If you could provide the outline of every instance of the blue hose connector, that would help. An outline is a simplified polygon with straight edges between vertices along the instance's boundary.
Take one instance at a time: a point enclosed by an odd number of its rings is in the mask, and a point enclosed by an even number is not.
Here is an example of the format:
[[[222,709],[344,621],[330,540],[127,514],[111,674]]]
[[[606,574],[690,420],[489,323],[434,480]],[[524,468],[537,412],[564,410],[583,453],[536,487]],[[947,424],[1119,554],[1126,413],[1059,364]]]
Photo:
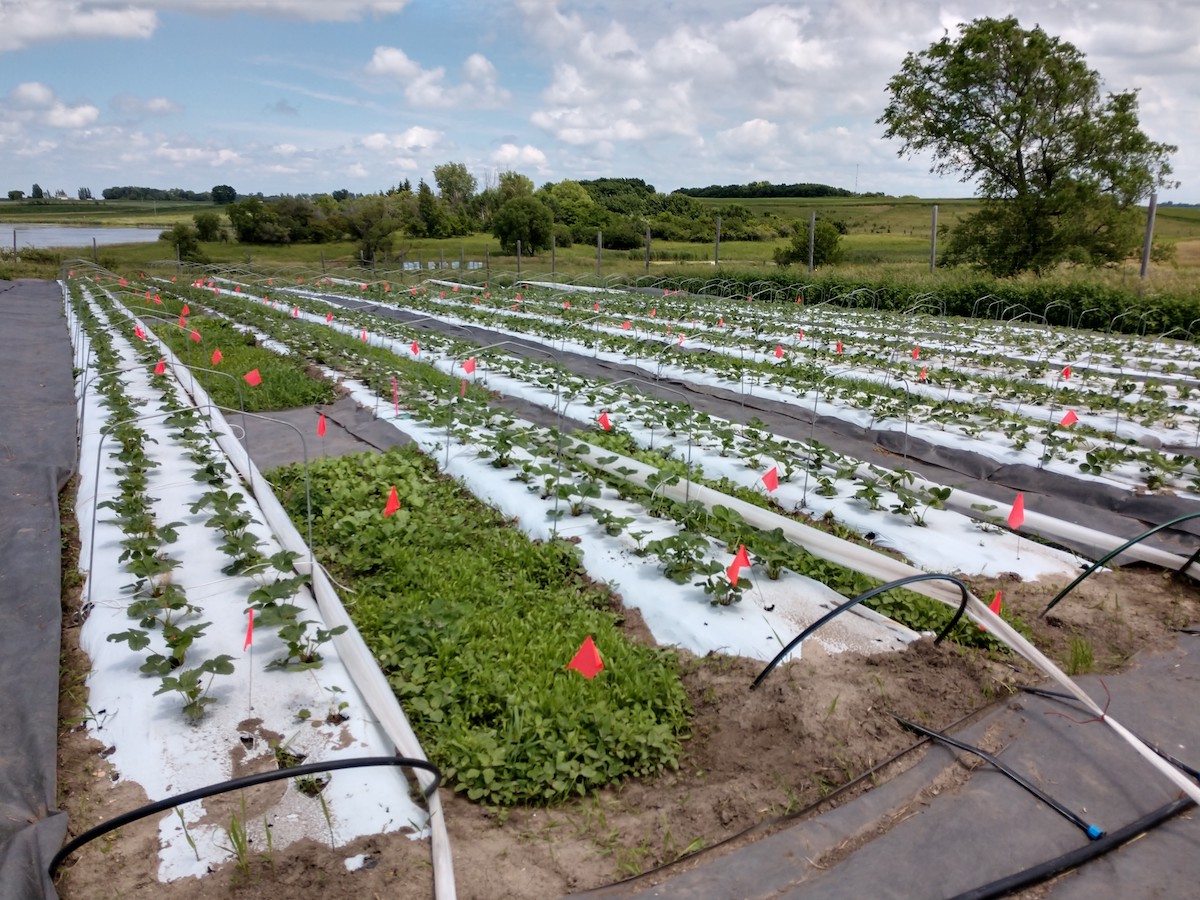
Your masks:
[[[1094,825],[1089,825],[1086,832],[1090,840],[1097,840],[1105,834],[1104,830]]]

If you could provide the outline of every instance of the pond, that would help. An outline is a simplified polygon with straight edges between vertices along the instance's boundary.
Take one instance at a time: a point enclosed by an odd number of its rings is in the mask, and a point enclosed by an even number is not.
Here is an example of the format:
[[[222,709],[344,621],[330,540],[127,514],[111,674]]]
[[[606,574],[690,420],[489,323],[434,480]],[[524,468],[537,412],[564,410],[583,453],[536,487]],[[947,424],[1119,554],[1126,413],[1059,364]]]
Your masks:
[[[5,250],[34,248],[41,249],[56,247],[91,247],[94,243],[98,246],[125,243],[143,243],[156,241],[163,228],[149,228],[94,226],[68,226],[60,225],[0,222],[0,247]]]

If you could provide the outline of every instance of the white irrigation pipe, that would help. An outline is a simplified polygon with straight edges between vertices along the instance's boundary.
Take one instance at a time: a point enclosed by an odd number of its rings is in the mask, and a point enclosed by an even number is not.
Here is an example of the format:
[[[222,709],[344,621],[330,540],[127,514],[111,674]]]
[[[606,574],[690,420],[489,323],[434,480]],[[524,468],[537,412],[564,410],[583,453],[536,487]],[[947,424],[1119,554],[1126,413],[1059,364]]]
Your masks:
[[[332,639],[339,656],[370,709],[401,755],[423,760],[427,758],[395,695],[358,630],[349,616],[324,570],[317,565],[312,572],[312,589],[325,624],[330,629],[345,625],[346,631]],[[188,369],[180,366],[169,348],[163,345],[162,350],[181,386],[199,408],[209,408],[213,424],[213,436],[230,461],[249,485],[269,527],[284,548],[309,558],[311,551],[243,447],[234,437],[224,418]],[[439,900],[456,900],[456,891],[450,845],[439,795],[435,790],[428,797],[435,898]],[[432,782],[432,773],[418,771],[415,776],[426,790]],[[256,484],[267,489],[258,491]]]
[[[749,524],[766,531],[779,527],[790,540],[817,556],[887,582],[925,573],[905,563],[799,523],[794,520],[706,487],[692,484],[688,495],[709,508],[718,503],[738,512]],[[1125,740],[1146,760],[1200,805],[1200,786],[1192,782],[1109,715],[1050,660],[977,597],[968,593],[967,615],[1033,664],[1077,698],[1084,706]],[[599,459],[615,455],[610,451],[579,442],[579,458],[597,468],[645,487],[647,476],[658,472],[654,468],[618,454],[616,460],[601,463]],[[908,585],[909,589],[957,608],[962,594],[950,584],[929,581]],[[683,485],[661,486],[665,494],[679,500],[685,499]]]

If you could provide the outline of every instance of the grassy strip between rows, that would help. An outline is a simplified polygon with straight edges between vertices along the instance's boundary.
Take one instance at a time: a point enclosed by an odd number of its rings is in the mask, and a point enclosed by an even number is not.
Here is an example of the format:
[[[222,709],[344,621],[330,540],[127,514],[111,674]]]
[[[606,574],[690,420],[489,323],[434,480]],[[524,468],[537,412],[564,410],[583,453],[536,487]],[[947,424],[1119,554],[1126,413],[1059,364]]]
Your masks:
[[[681,740],[688,732],[687,704],[673,653],[630,643],[618,630],[607,589],[590,583],[570,543],[531,541],[492,508],[479,502],[412,447],[387,452],[317,460],[311,471],[314,547],[317,557],[353,592],[350,612],[408,714],[431,759],[443,768],[448,784],[475,800],[494,804],[551,803],[634,775],[648,775],[677,766]],[[297,524],[304,520],[303,468],[291,465],[268,474]],[[588,634],[595,640],[606,668],[590,681],[565,667]],[[388,519],[381,514],[391,486],[396,485],[402,508]]]
[[[206,371],[195,372],[197,379],[217,405],[238,409],[243,400],[246,412],[261,412],[332,402],[337,398],[332,385],[307,373],[308,362],[296,356],[286,356],[258,347],[254,336],[245,334],[226,321],[212,317],[192,316],[185,327],[155,323],[155,331],[185,365],[227,373],[230,377]],[[263,380],[253,387],[244,381],[244,375],[257,368]],[[214,363],[213,356],[218,349],[221,355],[218,362]],[[194,333],[200,336],[199,342],[190,337]]]

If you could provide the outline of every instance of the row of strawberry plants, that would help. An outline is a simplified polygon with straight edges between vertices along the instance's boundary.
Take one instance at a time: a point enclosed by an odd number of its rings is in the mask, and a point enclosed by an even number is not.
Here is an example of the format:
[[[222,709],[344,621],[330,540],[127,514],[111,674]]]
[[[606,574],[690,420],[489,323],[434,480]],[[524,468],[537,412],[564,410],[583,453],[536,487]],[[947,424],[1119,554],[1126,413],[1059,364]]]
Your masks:
[[[267,665],[291,670],[320,665],[318,647],[338,631],[322,628],[314,620],[300,620],[301,607],[289,602],[309,577],[294,571],[295,554],[287,551],[264,555],[265,542],[251,530],[254,520],[240,491],[234,490],[227,465],[195,409],[180,399],[151,346],[133,346],[147,370],[154,369],[149,381],[159,394],[155,403],[163,412],[162,422],[195,468],[191,478],[205,490],[188,511],[205,516],[204,525],[222,533],[220,548],[230,561],[221,571],[224,576],[249,578],[246,601],[254,611],[260,627],[277,629],[288,651]],[[180,562],[154,550],[154,536],[134,533],[139,545],[121,556],[139,580],[129,587],[136,599],[128,607],[129,616],[138,620],[138,627],[110,635],[107,640],[126,643],[136,652],[153,646],[152,632],[161,632],[166,652],[150,652],[140,671],[162,678],[161,692],[176,691],[184,700],[184,713],[197,720],[212,701],[209,692],[213,677],[234,672],[233,659],[223,654],[190,668],[183,668],[187,652],[211,624],[194,620],[203,611],[187,601],[184,586],[169,575]],[[133,527],[148,520],[147,506],[155,501],[142,492],[136,496],[125,490],[124,474],[121,498],[99,504],[119,513],[115,523],[128,534],[122,544],[128,544]],[[89,322],[91,340],[102,348],[110,347],[113,340],[85,303],[79,306]],[[123,399],[117,402],[118,411],[133,412],[116,374],[107,386]],[[184,522],[157,527],[157,536],[173,544]],[[111,299],[101,294],[85,298],[111,314]],[[125,447],[118,458],[123,460],[132,453],[157,467],[140,446],[135,451]],[[104,365],[118,359],[110,350],[98,350],[97,365]],[[131,426],[127,423],[115,426],[118,432]]]

